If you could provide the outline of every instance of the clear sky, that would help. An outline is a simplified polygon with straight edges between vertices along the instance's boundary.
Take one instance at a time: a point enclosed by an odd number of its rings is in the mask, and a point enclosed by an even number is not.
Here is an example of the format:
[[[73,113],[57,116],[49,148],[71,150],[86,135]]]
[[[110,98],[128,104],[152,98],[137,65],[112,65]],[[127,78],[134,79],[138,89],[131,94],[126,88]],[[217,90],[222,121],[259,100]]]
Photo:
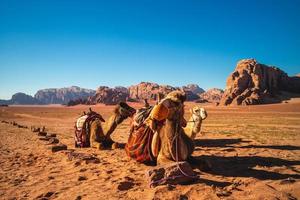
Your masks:
[[[78,1],[48,0],[27,1],[0,0],[0,99],[8,99],[13,94],[20,91],[33,95],[38,89],[69,86],[76,85],[82,87],[94,89],[101,85],[116,86],[120,85],[127,86],[144,81],[148,81],[179,86],[191,83],[195,83],[206,89],[214,87],[224,88],[227,76],[234,70],[237,61],[244,58],[255,58],[262,63],[279,67],[291,75],[300,73],[300,0],[241,0],[237,1],[229,0],[184,0],[180,1],[172,0],[168,1],[160,0],[113,1],[87,0]]]

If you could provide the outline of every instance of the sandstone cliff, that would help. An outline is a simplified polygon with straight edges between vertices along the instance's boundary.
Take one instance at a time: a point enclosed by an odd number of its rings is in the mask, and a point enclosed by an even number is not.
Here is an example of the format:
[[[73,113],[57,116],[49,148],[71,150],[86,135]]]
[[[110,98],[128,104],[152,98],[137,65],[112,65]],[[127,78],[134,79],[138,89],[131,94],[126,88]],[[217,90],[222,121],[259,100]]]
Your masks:
[[[202,101],[203,100],[207,102],[211,102],[215,103],[220,102],[221,99],[224,92],[223,90],[217,88],[214,88],[210,89],[203,93],[199,95]]]
[[[295,76],[296,77],[290,77],[284,72],[278,68],[258,63],[255,59],[245,59],[238,62],[234,72],[227,78],[226,88],[224,93],[220,102],[221,105],[249,105],[271,103],[280,102],[282,98],[279,98],[281,91],[285,91],[289,92],[300,93],[300,78]]]
[[[71,86],[73,87],[61,88],[55,88],[39,90],[34,96],[36,99],[44,104],[67,104],[70,100],[83,99],[84,99],[95,94],[95,91],[93,90],[81,88],[76,86]]]

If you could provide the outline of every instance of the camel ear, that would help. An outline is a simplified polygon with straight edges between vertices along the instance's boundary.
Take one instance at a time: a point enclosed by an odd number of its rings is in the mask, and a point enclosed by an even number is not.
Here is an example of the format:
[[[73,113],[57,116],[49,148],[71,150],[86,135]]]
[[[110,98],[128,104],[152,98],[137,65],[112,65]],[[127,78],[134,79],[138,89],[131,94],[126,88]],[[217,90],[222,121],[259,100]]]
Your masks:
[[[100,121],[105,122],[104,118],[100,115]]]

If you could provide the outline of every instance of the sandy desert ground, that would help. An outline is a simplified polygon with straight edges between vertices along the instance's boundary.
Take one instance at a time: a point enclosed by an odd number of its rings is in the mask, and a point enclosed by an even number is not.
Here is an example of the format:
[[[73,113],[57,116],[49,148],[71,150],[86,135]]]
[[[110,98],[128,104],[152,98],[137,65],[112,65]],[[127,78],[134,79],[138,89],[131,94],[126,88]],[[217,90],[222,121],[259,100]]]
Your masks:
[[[193,156],[200,160],[204,160],[211,164],[211,169],[203,171],[194,165],[194,169],[200,176],[200,180],[187,185],[161,186],[150,188],[146,180],[145,171],[154,167],[138,163],[126,156],[124,149],[108,150],[101,151],[94,149],[78,149],[74,151],[93,154],[101,160],[99,164],[69,161],[63,152],[52,153],[48,148],[45,141],[41,141],[37,135],[28,129],[24,129],[4,123],[0,123],[0,199],[126,199],[245,199],[285,199],[292,200],[300,198],[300,99],[293,99],[287,103],[242,107],[217,107],[211,104],[201,104],[208,110],[208,118],[203,122],[202,131],[203,135],[199,135],[195,141],[196,147]],[[69,149],[74,149],[73,132],[74,122],[81,112],[89,108],[85,106],[66,107],[58,106],[16,106],[14,107],[1,107],[0,120],[13,121],[26,126],[46,126],[48,132],[56,133],[61,142],[67,145]],[[112,137],[117,141],[124,144],[127,140],[129,129],[129,119],[117,128]],[[96,105],[92,107],[106,118],[112,113],[113,106]],[[186,110],[195,105],[194,103],[187,103]],[[133,104],[137,108],[142,106],[138,104]],[[186,120],[190,114],[186,112]]]

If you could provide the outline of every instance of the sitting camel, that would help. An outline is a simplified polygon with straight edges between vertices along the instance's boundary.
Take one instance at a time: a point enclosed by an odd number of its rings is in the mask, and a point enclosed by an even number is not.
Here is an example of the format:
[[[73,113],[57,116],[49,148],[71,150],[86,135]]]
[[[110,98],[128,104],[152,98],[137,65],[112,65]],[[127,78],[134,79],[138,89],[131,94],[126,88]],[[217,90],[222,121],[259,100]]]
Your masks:
[[[184,128],[184,132],[187,136],[193,140],[195,140],[196,135],[199,133],[200,133],[201,129],[202,121],[206,119],[207,117],[207,113],[205,109],[203,108],[198,107],[200,106],[194,106],[190,111],[192,115],[189,120],[186,127]]]
[[[133,116],[135,112],[135,109],[131,107],[127,104],[123,102],[120,102],[116,107],[113,114],[109,117],[109,119],[102,123],[101,124],[101,119],[97,119],[91,122],[90,125],[90,146],[97,149],[114,148],[112,149],[118,148],[118,143],[114,142],[111,138],[111,135],[118,125],[124,121],[126,119]]]
[[[162,102],[164,106],[168,109],[168,115],[165,120],[164,125],[154,134],[151,146],[152,153],[157,159],[157,164],[162,164],[175,161],[184,161],[188,159],[194,151],[194,139],[201,129],[202,120],[206,119],[207,115],[205,109],[195,106],[191,111],[192,115],[185,128],[182,126],[185,121],[183,117],[184,111],[183,103],[173,98],[174,99],[166,99]]]
[[[184,114],[184,108],[183,104],[186,98],[185,93],[179,91],[175,91],[168,94],[167,97],[154,106],[149,116],[144,123],[138,126],[133,126],[127,143],[125,149],[128,156],[135,159],[140,162],[146,162],[157,160],[157,164],[165,163],[169,161],[179,161],[186,160],[192,153],[194,149],[194,145],[193,141],[197,133],[200,132],[202,122],[207,116],[206,112],[203,108],[195,107],[191,110],[192,114],[190,121],[186,122],[183,116]],[[181,128],[187,125],[185,129]]]

